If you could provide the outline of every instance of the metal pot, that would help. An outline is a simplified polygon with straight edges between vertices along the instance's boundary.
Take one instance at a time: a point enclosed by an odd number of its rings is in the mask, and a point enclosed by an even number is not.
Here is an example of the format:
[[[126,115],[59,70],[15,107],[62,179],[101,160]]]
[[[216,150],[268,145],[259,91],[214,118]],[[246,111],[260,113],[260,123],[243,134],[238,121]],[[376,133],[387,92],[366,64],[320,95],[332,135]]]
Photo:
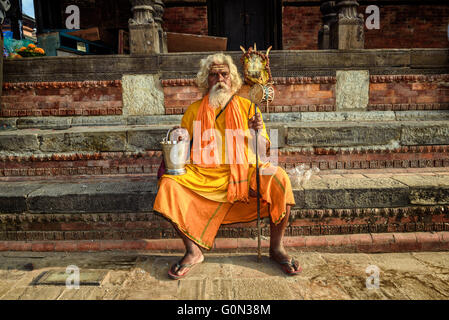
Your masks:
[[[186,173],[185,165],[187,161],[189,153],[190,143],[189,141],[172,141],[169,136],[172,129],[167,132],[167,135],[161,143],[166,170],[166,174],[173,175],[182,175]]]

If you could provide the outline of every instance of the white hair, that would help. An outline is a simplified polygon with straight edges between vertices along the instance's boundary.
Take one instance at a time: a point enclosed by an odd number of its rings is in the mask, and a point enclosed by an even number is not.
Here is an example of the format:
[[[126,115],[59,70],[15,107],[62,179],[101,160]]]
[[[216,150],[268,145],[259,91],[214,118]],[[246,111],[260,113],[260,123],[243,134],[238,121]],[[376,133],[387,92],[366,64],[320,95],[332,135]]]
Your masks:
[[[230,71],[231,83],[231,88],[232,94],[236,93],[240,89],[242,85],[242,81],[237,68],[233,61],[231,57],[222,53],[215,53],[217,54],[210,55],[200,61],[200,69],[197,74],[196,81],[198,87],[204,95],[211,89],[208,85],[208,78],[211,65],[216,64],[224,64],[228,65]]]

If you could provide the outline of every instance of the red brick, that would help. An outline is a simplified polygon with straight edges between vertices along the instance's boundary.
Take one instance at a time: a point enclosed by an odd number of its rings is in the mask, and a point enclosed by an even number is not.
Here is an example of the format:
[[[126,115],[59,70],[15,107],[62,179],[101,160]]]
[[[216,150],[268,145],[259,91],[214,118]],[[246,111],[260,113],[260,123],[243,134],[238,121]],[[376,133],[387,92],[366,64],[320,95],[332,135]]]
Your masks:
[[[340,246],[338,247],[345,246],[350,246],[352,243],[349,235],[326,235],[325,237],[327,241],[328,246]]]
[[[8,251],[8,242],[4,241],[0,241],[0,251]]]
[[[78,244],[78,250],[81,251],[98,251],[100,248],[100,242],[98,241],[92,240],[90,241],[80,241]]]
[[[395,240],[393,234],[389,233],[383,233],[375,234],[377,233],[372,233],[371,235],[372,239],[372,243],[375,245],[388,245],[392,243],[394,243]]]
[[[420,250],[421,248],[421,244],[417,242],[416,234],[414,233],[393,233],[394,239],[395,237],[395,242],[391,245],[392,251],[396,252],[407,251],[413,251]]]
[[[304,236],[293,236],[291,237],[284,237],[283,240],[283,245],[286,247],[305,247],[306,245],[306,240]]]
[[[382,91],[387,90],[387,84],[385,83],[370,83],[370,90],[377,91]]]
[[[8,249],[10,251],[31,251],[32,245],[32,243],[31,242],[19,241],[7,241]]]
[[[145,250],[166,250],[170,247],[168,247],[169,242],[166,240],[171,240],[169,239],[149,239],[144,241],[146,242],[145,246]]]
[[[440,238],[437,233],[423,232],[417,232],[416,234],[417,242],[421,244],[421,246],[422,250],[429,251],[439,250],[440,248]]]
[[[101,242],[100,240],[100,245],[99,250],[101,251],[116,250],[120,250],[123,248],[123,244],[124,240],[102,240]]]
[[[436,233],[439,237],[440,241],[440,248],[444,250],[449,250],[449,232],[438,232]]]
[[[315,247],[325,247],[328,245],[326,237],[322,236],[307,236],[305,240],[306,247],[312,248]]]
[[[234,249],[238,248],[238,240],[235,238],[216,238],[215,241],[214,245],[214,249]]]
[[[237,241],[238,247],[239,249],[246,248],[257,248],[258,245],[257,240],[258,239],[242,238],[238,238]]]
[[[357,246],[360,245],[371,245],[372,243],[372,238],[370,234],[353,234],[349,235],[351,243],[352,244]]]
[[[54,251],[55,247],[55,243],[53,242],[35,242],[33,243],[32,244],[32,248],[31,246],[32,251],[43,252],[50,252]]]
[[[78,245],[76,241],[57,241],[55,244],[54,251],[59,252],[73,252],[78,250]]]
[[[395,241],[396,244],[404,243],[405,244],[412,244],[417,242],[417,240],[416,233],[393,233],[393,234]]]
[[[127,240],[123,241],[122,249],[125,250],[144,250],[146,247],[146,242],[141,240]]]

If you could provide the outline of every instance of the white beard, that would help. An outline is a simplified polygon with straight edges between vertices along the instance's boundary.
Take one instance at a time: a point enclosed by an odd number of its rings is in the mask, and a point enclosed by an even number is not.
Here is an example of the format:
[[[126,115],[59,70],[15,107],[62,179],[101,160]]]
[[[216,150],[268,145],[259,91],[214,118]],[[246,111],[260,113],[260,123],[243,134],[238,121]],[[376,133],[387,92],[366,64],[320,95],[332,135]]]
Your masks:
[[[231,89],[226,84],[222,83],[217,83],[210,89],[209,96],[209,104],[215,109],[221,106],[224,106],[230,99],[232,95]]]

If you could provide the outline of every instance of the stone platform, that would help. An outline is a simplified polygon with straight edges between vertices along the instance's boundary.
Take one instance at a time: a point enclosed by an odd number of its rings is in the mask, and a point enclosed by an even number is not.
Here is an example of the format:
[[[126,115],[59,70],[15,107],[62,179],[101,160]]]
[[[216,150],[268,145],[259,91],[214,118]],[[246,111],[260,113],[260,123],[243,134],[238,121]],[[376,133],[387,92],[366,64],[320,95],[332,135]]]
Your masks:
[[[127,251],[67,253],[61,252],[0,252],[0,300],[183,300],[235,300],[252,300],[267,307],[271,302],[259,300],[392,300],[447,300],[449,289],[447,274],[449,266],[449,252],[421,252],[372,254],[362,253],[344,253],[302,252],[291,249],[290,253],[302,264],[303,271],[299,276],[291,277],[284,275],[278,266],[264,255],[260,264],[255,254],[241,253],[226,254],[206,253],[204,262],[193,270],[187,278],[177,281],[170,280],[167,275],[168,268],[180,258],[181,254],[165,253],[150,253],[146,251]],[[76,265],[80,272],[80,285],[78,289],[66,287],[66,280],[71,274],[66,272],[66,267]],[[59,274],[59,283],[39,282],[50,272]],[[171,318],[178,317],[176,305],[163,306],[165,314]],[[367,288],[366,283],[375,284],[368,278],[374,271],[378,270],[379,278],[378,287]],[[285,314],[285,309],[271,305],[271,315]],[[193,302],[179,301],[178,306],[189,305]],[[304,303],[297,306],[304,308]],[[232,304],[227,301],[222,304]]]
[[[64,250],[94,250],[131,247],[143,249],[182,249],[182,245],[170,223],[160,215],[152,211],[152,206],[157,190],[157,183],[153,174],[85,176],[73,177],[2,177],[0,184],[0,237],[4,250],[26,250],[37,244],[35,250],[55,250],[55,245]],[[326,247],[333,242],[337,250],[354,250],[349,237],[358,237],[354,241],[366,241],[364,234],[370,235],[366,245],[373,245],[372,234],[387,234],[387,241],[375,250],[397,251],[399,247],[418,250],[423,246],[390,246],[394,241],[393,234],[403,233],[408,242],[407,234],[419,233],[428,234],[432,242],[424,246],[436,250],[445,249],[431,232],[449,232],[449,171],[445,168],[417,168],[413,169],[367,170],[356,170],[349,174],[347,170],[335,170],[323,171],[294,188],[296,205],[293,209],[286,234],[291,246],[304,246],[308,237],[318,237],[314,246]],[[220,249],[254,248],[256,233],[255,222],[221,226],[216,243]],[[269,225],[265,218],[262,223],[264,247],[268,247]],[[324,236],[331,236],[329,243]],[[78,247],[80,240],[84,245]],[[413,242],[418,243],[415,236]]]

